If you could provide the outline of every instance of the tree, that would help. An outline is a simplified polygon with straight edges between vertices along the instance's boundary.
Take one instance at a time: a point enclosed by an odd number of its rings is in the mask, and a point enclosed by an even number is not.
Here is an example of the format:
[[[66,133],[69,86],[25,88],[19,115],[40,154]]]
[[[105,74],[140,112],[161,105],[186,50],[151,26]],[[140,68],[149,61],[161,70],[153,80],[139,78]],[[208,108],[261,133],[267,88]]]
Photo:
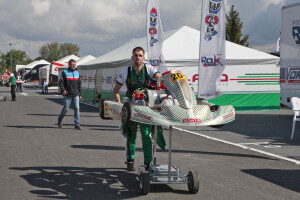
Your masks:
[[[25,65],[30,63],[33,61],[26,53],[26,52],[19,50],[11,50],[13,51],[8,51],[6,54],[2,53],[1,53],[0,57],[0,61],[1,71],[2,71],[9,68],[13,70],[14,72],[16,65]],[[11,62],[12,60],[12,64]]]
[[[53,43],[49,43],[45,44],[41,47],[39,53],[40,51],[40,57],[44,58],[46,61],[50,62],[55,61],[60,59],[59,52],[59,43],[57,42],[51,42]]]
[[[60,45],[60,49],[59,53],[61,58],[62,58],[69,55],[73,54],[77,56],[79,56],[78,54],[79,50],[79,46],[75,44],[69,43],[64,43]]]
[[[248,43],[249,36],[247,35],[243,35],[242,32],[243,24],[240,19],[238,10],[236,12],[234,5],[231,5],[228,16],[227,14],[226,17],[226,40],[248,47],[249,45],[249,41]]]
[[[63,43],[61,44],[57,42],[51,42],[53,43],[48,43],[43,45],[40,49],[40,54],[39,58],[45,59],[45,60],[49,62],[56,61],[66,56],[73,54],[77,56],[80,56],[78,55],[79,51],[79,46],[75,44],[69,43]]]

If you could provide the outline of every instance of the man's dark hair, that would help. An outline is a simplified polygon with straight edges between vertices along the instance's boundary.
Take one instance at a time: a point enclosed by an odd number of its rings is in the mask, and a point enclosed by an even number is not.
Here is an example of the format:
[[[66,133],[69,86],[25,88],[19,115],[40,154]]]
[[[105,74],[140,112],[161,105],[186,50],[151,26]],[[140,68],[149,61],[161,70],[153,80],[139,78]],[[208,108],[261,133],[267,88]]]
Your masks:
[[[69,63],[75,62],[75,63],[77,62],[73,59],[70,59],[68,63],[71,64]]]
[[[143,54],[145,54],[145,52],[143,48],[141,47],[135,47],[132,52],[133,55],[136,51],[143,51]]]

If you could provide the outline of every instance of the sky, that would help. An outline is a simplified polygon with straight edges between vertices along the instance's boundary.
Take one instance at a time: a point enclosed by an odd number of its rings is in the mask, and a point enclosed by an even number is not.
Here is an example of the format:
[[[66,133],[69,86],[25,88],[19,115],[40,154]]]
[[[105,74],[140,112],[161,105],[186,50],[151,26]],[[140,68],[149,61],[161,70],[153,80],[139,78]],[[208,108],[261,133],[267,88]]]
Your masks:
[[[9,42],[12,44],[10,48],[24,51],[33,59],[39,56],[39,50],[42,45],[52,42],[58,42],[62,43],[69,42],[76,44],[80,47],[80,56],[92,55],[98,57],[120,46],[134,38],[146,37],[146,10],[147,0],[0,0],[0,50],[3,54],[10,50]],[[280,33],[281,10],[282,6],[298,2],[299,0],[227,0],[227,12],[229,9],[230,5],[235,5],[235,9],[239,12],[241,21],[243,22],[243,34],[249,35],[250,46],[255,49],[263,51],[275,51],[276,47],[276,43]],[[184,26],[188,26],[199,30],[200,24],[201,4],[202,0],[160,0],[160,8],[162,25],[164,31],[172,30]]]

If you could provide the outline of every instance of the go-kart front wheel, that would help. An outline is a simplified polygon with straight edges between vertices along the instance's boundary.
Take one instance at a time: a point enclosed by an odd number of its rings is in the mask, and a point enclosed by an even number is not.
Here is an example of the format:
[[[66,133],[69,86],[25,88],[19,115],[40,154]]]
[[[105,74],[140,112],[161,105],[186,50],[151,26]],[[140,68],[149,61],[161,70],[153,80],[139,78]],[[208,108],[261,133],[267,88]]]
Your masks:
[[[149,172],[141,172],[139,176],[139,190],[141,194],[146,195],[149,193],[150,189],[150,179]]]
[[[131,113],[131,107],[129,102],[125,102],[123,105],[121,115],[122,123],[124,124],[128,124],[130,123]]]
[[[187,182],[189,192],[192,194],[196,194],[199,190],[199,182],[198,173],[195,171],[189,171],[187,177],[188,184]]]

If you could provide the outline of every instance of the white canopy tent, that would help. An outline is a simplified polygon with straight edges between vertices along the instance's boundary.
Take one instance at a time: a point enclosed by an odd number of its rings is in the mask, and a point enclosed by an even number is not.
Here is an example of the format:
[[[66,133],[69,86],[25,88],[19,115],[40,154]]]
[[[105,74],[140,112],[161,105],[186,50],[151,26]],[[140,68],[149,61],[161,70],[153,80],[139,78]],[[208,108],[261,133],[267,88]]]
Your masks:
[[[226,40],[226,67],[220,85],[223,95],[210,101],[220,104],[231,104],[242,110],[271,109],[278,109],[280,104],[279,71],[279,58],[275,56],[230,42]],[[170,31],[164,33],[163,54],[167,67],[171,70],[176,68],[182,71],[186,75],[195,90],[196,88],[198,73],[199,51],[200,31],[184,26],[178,29]],[[113,81],[103,81],[109,77],[116,77],[122,68],[131,65],[131,52],[134,47],[139,46],[145,49],[145,56],[147,60],[147,37],[138,39],[134,39],[127,43],[95,59],[80,66],[86,69],[108,69],[103,71],[103,79],[102,90],[107,91],[113,87],[108,84],[113,84]],[[110,71],[107,75],[104,71]],[[118,69],[112,71],[115,67]],[[259,98],[259,102],[255,99]],[[107,86],[104,85],[108,82]]]

